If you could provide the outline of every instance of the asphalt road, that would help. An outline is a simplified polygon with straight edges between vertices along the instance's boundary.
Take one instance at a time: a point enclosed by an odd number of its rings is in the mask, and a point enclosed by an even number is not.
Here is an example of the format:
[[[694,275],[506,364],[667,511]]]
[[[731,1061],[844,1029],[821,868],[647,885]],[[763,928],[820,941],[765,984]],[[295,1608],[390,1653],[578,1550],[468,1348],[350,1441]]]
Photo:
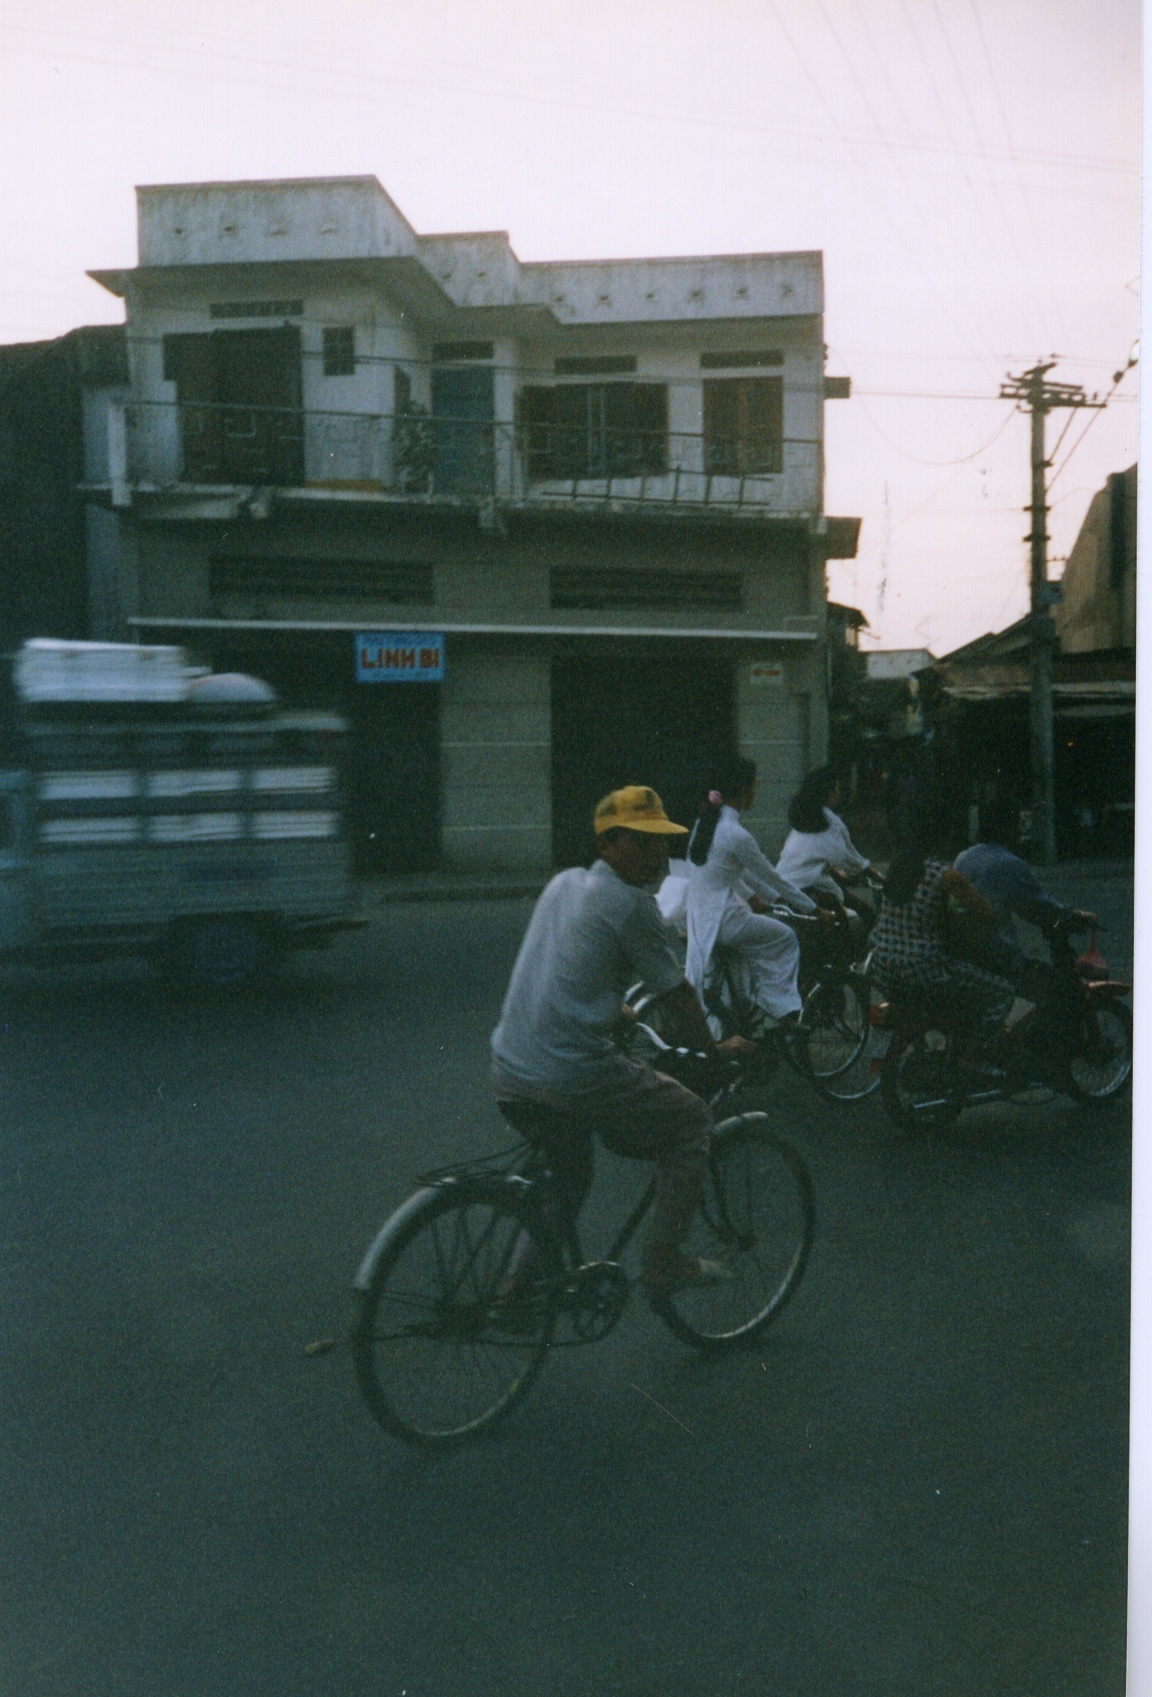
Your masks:
[[[636,1301],[606,1344],[555,1354],[526,1404],[493,1436],[442,1460],[410,1453],[376,1428],[359,1401],[345,1349],[310,1357],[308,1343],[341,1334],[359,1254],[420,1168],[502,1140],[486,1091],[486,1041],[530,904],[498,901],[388,907],[369,928],[250,1000],[177,1001],[129,966],[0,979],[6,1249],[0,1264],[0,1691],[19,1697],[609,1697],[927,1697],[1105,1697],[1123,1691],[1129,1127],[1126,1102],[1095,1115],[1067,1104],[981,1109],[943,1134],[895,1135],[876,1106],[833,1112],[794,1077],[779,1079],[763,1102],[807,1158],[818,1190],[818,1238],[803,1289],[758,1349],[731,1360],[695,1359]],[[1131,890],[1113,882],[1080,892],[1114,920],[1107,944],[1122,963]],[[603,1158],[597,1195],[605,1208],[636,1183],[636,1170]]]

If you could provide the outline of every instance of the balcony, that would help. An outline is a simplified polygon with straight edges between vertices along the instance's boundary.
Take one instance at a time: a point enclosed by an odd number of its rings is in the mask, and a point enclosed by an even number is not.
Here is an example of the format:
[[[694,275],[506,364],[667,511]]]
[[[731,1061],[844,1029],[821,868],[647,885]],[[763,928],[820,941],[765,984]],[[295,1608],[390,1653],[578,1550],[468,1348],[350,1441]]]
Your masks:
[[[501,510],[568,511],[806,522],[819,515],[822,503],[822,448],[815,439],[718,437],[715,432],[574,431],[569,427],[433,416],[415,410],[391,415],[248,406],[136,402],[109,404],[109,485],[114,506],[141,505],[165,517],[230,517],[243,506],[256,515],[285,503],[376,503],[471,508],[488,515]]]

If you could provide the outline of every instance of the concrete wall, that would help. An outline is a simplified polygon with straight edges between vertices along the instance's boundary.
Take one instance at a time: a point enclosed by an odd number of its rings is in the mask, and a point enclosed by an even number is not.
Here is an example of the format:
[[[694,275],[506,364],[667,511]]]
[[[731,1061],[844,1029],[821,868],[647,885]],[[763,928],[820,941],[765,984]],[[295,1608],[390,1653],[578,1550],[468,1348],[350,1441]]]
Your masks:
[[[140,604],[126,604],[125,611],[148,616],[258,618],[317,621],[362,621],[366,626],[399,627],[406,620],[561,624],[577,632],[602,626],[683,628],[817,630],[820,610],[811,608],[811,578],[803,536],[731,528],[696,531],[675,526],[525,524],[504,538],[483,535],[470,521],[447,523],[410,516],[333,517],[312,510],[280,512],[270,520],[213,525],[205,523],[128,523],[140,540]],[[298,600],[232,593],[213,603],[209,593],[208,559],[213,555],[258,559],[352,559],[432,563],[435,574],[435,603],[408,607],[312,597]],[[745,605],[737,611],[685,608],[556,611],[550,605],[549,570],[561,566],[743,572]]]
[[[551,865],[551,797],[550,672],[548,654],[497,644],[450,640],[441,705],[441,832],[443,865],[452,870],[545,872]]]
[[[809,656],[781,648],[739,661],[736,672],[737,739],[740,751],[756,761],[758,770],[757,799],[753,809],[743,819],[770,858],[775,859],[787,833],[787,806],[808,768],[816,763],[810,745],[814,704],[809,690]],[[758,683],[753,681],[753,664],[764,660],[781,671],[779,682]]]
[[[669,400],[667,474],[612,481],[619,499],[754,505],[783,516],[814,515],[821,503],[822,349],[819,319],[762,320],[723,335],[716,325],[628,326],[609,336],[599,329],[549,342],[506,335],[494,341],[497,494],[512,499],[572,494],[568,482],[528,484],[514,426],[516,395],[521,383],[550,383],[557,354],[595,352],[597,341],[636,354],[638,379],[667,383]],[[324,281],[284,264],[271,277],[258,265],[235,264],[225,273],[134,282],[129,292],[133,380],[129,470],[135,483],[170,489],[182,476],[176,384],[163,378],[163,336],[273,328],[273,319],[211,319],[211,303],[270,297],[300,300],[304,311],[291,319],[300,329],[306,485],[357,483],[391,490],[397,476],[392,454],[393,367],[401,366],[410,377],[414,398],[426,408],[430,400],[430,356],[438,331],[421,325],[382,282],[371,287],[334,265]],[[704,372],[699,355],[718,340],[726,346],[775,347],[784,363],[770,372],[784,378],[783,461],[780,473],[735,477],[705,476],[703,469],[703,388]],[[323,329],[328,326],[353,327],[359,364],[351,376],[325,377],[321,358]],[[587,479],[580,484],[584,499],[594,499],[607,490],[603,480]]]
[[[164,334],[270,328],[273,318],[211,320],[211,302],[302,302],[303,406],[305,413],[305,482],[396,486],[391,427],[393,362],[406,366],[417,399],[427,406],[431,349],[435,340],[492,339],[496,347],[497,493],[512,500],[524,497],[526,472],[514,443],[515,393],[521,383],[548,380],[557,354],[633,353],[639,377],[669,383],[669,476],[612,481],[618,498],[753,503],[782,516],[820,511],[823,415],[822,259],[819,253],[765,254],[521,266],[503,231],[419,238],[374,177],[350,178],[163,186],[138,190],[141,270],[94,274],[125,297],[131,326],[134,412],[130,454],[134,481],[167,489],[179,481],[180,457],[175,385],[162,378],[161,345]],[[783,470],[743,479],[703,476],[701,352],[779,348],[785,389]],[[324,378],[319,357],[324,326],[353,325],[362,362],[351,377]],[[594,500],[603,486],[587,479],[583,493]]]
[[[419,237],[375,177],[363,176],[149,186],[137,188],[139,253],[141,265],[209,265],[351,259],[415,260],[457,308],[481,310],[530,303],[549,312],[558,322],[604,322],[812,315],[823,312],[822,255],[818,252],[521,264],[503,230]]]

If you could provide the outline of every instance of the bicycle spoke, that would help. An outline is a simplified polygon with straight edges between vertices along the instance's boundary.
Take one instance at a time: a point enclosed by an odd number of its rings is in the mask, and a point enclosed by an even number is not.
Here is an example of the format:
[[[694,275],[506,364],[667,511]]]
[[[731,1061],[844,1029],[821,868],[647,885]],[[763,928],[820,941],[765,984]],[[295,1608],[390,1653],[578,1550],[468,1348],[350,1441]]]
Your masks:
[[[717,1130],[709,1188],[710,1196],[692,1228],[688,1244],[694,1253],[723,1262],[731,1277],[719,1283],[685,1290],[657,1302],[657,1310],[676,1333],[702,1348],[727,1348],[753,1335],[779,1312],[802,1277],[811,1241],[813,1224],[811,1185],[799,1157],[767,1129],[765,1114],[738,1115]]]
[[[426,1207],[405,1223],[394,1244],[386,1244],[363,1301],[354,1347],[358,1376],[366,1397],[380,1419],[400,1435],[427,1444],[453,1442],[493,1420],[523,1394],[538,1369],[550,1342],[553,1306],[547,1299],[529,1307],[504,1300],[518,1259],[533,1246],[523,1217],[497,1187],[461,1187],[430,1194]]]

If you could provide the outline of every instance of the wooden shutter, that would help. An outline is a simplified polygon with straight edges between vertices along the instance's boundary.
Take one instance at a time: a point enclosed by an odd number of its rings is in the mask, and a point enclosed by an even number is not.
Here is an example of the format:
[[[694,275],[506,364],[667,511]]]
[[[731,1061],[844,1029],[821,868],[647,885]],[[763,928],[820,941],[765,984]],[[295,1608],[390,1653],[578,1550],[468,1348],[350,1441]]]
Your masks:
[[[517,414],[520,431],[521,451],[524,457],[526,474],[530,481],[545,480],[554,476],[555,451],[554,434],[555,410],[553,399],[556,392],[552,387],[526,386],[519,391]]]
[[[668,407],[668,391],[665,383],[640,383],[633,385],[635,444],[634,464],[636,472],[642,475],[662,475],[667,468]]]
[[[783,383],[780,377],[741,377],[703,380],[704,399],[705,468],[713,474],[730,475],[762,472],[775,473],[782,469],[782,439]]]
[[[705,379],[703,383],[705,468],[709,473],[728,474],[736,471],[738,464],[739,413],[738,406],[738,381],[729,379]]]
[[[213,397],[212,334],[171,334],[163,337],[163,374],[166,381],[175,381],[182,442],[182,479],[189,482],[219,482],[224,477],[220,462],[218,418],[211,404]]]
[[[553,439],[552,476],[560,478],[583,478],[589,476],[589,386],[585,385],[558,386],[552,392],[553,417],[552,434]]]
[[[743,414],[740,433],[742,440],[741,471],[777,473],[782,469],[782,379],[777,377],[739,379]]]

